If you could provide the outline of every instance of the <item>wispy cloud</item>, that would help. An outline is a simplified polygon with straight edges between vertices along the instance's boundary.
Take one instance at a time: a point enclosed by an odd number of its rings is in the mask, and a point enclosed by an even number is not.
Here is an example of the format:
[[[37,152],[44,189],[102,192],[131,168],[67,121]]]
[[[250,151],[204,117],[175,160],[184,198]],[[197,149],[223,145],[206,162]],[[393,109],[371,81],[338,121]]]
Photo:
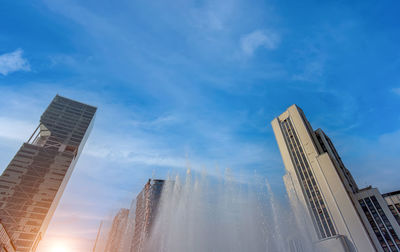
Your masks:
[[[311,60],[305,63],[302,72],[294,75],[293,80],[299,81],[303,81],[316,82],[320,80],[324,73],[325,61],[323,58],[319,57]]]
[[[256,30],[252,32],[243,36],[240,41],[243,53],[249,56],[253,55],[256,50],[260,47],[263,47],[269,50],[273,50],[277,48],[279,44],[280,40],[280,36],[275,32],[268,30]]]
[[[399,95],[400,97],[400,88],[393,88],[391,91],[395,94]]]
[[[30,65],[27,59],[23,58],[23,51],[22,49],[18,49],[13,52],[0,55],[0,74],[4,75],[8,75],[10,73],[18,71],[29,71],[31,70]]]
[[[0,138],[3,138],[11,140],[20,141],[26,141],[35,129],[35,124],[31,122],[13,118],[5,117],[0,117]]]
[[[311,39],[308,38],[298,42],[301,46],[301,49],[294,51],[292,57],[295,62],[297,66],[296,71],[292,76],[292,80],[296,81],[300,81],[314,83],[320,83],[324,80],[324,76],[326,69],[326,64],[329,57],[326,52],[316,41],[325,41],[325,38],[322,39],[317,36],[315,38]]]
[[[121,163],[138,164],[153,166],[161,166],[176,167],[181,168],[185,167],[185,159],[182,157],[177,157],[165,154],[161,154],[160,152],[165,152],[165,150],[151,149],[152,148],[147,149],[136,146],[133,143],[131,146],[127,145],[123,146],[118,146],[120,145],[110,147],[106,146],[100,146],[96,145],[88,146],[86,154],[100,159],[105,158],[112,161]]]
[[[169,124],[173,124],[179,121],[179,118],[175,115],[170,115],[172,114],[168,115],[162,116],[156,118],[153,120],[144,121],[142,120],[135,120],[131,122],[132,126],[139,127],[161,127]]]
[[[192,5],[192,6],[188,8],[188,12],[192,14],[189,18],[190,23],[196,28],[203,30],[217,31],[220,32],[228,27],[229,23],[238,11],[239,9],[238,2],[234,0],[225,0],[223,1],[204,1],[201,5],[196,7]]]

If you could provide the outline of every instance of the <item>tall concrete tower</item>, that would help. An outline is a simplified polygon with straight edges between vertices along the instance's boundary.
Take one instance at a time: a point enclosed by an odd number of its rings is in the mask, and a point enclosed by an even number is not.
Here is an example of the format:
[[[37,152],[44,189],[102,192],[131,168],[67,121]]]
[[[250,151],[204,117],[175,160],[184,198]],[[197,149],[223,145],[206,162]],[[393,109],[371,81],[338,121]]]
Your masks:
[[[113,220],[111,228],[108,234],[108,238],[105,247],[104,252],[124,252],[124,246],[123,241],[124,243],[124,237],[126,234],[128,222],[129,212],[129,210],[127,209],[122,208],[115,216]]]
[[[392,192],[386,193],[382,195],[386,201],[390,210],[398,223],[400,226],[400,191],[396,191]]]
[[[159,202],[164,185],[165,181],[157,179],[149,179],[142,191],[138,195],[136,198],[135,219],[135,224],[133,237],[132,241],[131,252],[141,252],[146,251],[146,244],[149,237],[158,208]]]
[[[39,125],[28,141],[24,143],[0,177],[0,219],[15,245],[17,252],[34,252],[45,232],[73,170],[93,125],[96,108],[85,104],[62,97],[57,94],[41,117]]]
[[[400,232],[400,228],[382,196],[376,188],[359,189],[350,172],[344,165],[334,146],[331,141],[321,129],[314,131],[300,108],[293,104],[282,114],[271,122],[287,173],[284,177],[285,184],[292,206],[297,216],[297,220],[300,225],[309,227],[309,232],[316,245],[317,250],[324,251],[356,251],[360,252],[379,251],[399,251],[400,242],[398,238]]]
[[[153,244],[153,241],[149,241],[156,217],[162,193],[165,183],[172,183],[174,182],[157,179],[149,179],[142,190],[132,202],[130,209],[120,209],[113,219],[110,229],[106,231],[105,244],[100,244],[100,246],[96,246],[93,252],[132,252],[159,251],[152,248]],[[100,236],[101,230],[99,230],[98,237]]]

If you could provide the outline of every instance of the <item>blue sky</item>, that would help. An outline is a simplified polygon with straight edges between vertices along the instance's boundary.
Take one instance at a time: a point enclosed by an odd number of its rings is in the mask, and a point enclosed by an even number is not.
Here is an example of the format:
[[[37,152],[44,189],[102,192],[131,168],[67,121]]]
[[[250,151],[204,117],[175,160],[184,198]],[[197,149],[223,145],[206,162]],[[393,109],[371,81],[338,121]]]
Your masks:
[[[94,129],[69,184],[39,252],[45,252],[52,240],[69,238],[76,251],[88,251],[100,220],[112,214],[117,208],[127,206],[149,177],[165,177],[168,172],[183,172],[188,162],[194,170],[223,170],[228,167],[242,180],[250,180],[254,171],[267,176],[278,195],[285,195],[282,180],[284,170],[270,124],[272,119],[294,103],[302,107],[314,128],[323,128],[332,139],[354,177],[361,186],[372,184],[384,192],[400,189],[399,179],[400,121],[400,39],[398,11],[400,3],[393,1],[258,1],[232,0],[210,1],[162,1],[50,0],[6,1],[0,7],[0,164],[4,169],[21,144],[29,137],[46,107],[56,93],[99,107]]]

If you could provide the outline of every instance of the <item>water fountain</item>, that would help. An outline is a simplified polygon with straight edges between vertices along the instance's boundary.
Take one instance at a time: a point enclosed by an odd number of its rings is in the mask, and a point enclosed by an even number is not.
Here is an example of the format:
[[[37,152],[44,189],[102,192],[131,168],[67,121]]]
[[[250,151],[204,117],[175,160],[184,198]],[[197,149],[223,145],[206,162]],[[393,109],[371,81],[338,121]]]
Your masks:
[[[310,244],[297,227],[290,210],[282,206],[275,200],[274,195],[267,181],[260,178],[254,178],[251,184],[241,183],[236,182],[228,175],[218,178],[213,178],[204,174],[194,178],[189,171],[183,180],[178,176],[173,180],[167,180],[164,186],[157,212],[148,240],[144,248],[146,252],[160,251],[167,252],[213,252],[230,251],[228,252],[259,251],[311,251]]]
[[[251,183],[242,183],[234,181],[231,176],[227,175],[216,177],[203,174],[194,177],[189,170],[185,177],[177,176],[173,178],[169,178],[164,182],[162,192],[159,199],[156,213],[150,224],[149,232],[145,234],[146,240],[140,249],[131,247],[128,241],[132,241],[134,225],[128,223],[125,232],[125,243],[118,252],[232,252],[257,251],[286,252],[313,251],[311,243],[304,232],[299,228],[289,207],[281,204],[276,200],[269,184],[265,179],[256,176]]]

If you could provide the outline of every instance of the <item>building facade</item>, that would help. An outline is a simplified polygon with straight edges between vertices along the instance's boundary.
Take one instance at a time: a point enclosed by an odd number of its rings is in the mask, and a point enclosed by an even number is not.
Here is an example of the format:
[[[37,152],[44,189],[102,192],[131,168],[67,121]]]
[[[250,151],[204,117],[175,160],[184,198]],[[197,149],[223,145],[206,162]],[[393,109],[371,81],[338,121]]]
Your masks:
[[[395,191],[393,192],[387,193],[382,195],[386,201],[391,212],[394,217],[399,224],[400,226],[400,191]]]
[[[358,191],[355,195],[355,199],[359,205],[356,206],[361,206],[362,217],[368,228],[368,231],[377,248],[381,251],[400,251],[400,242],[399,238],[400,234],[400,227],[395,218],[392,214],[387,203],[377,188],[368,187]]]
[[[114,217],[110,229],[106,231],[105,244],[95,244],[93,251],[96,252],[141,252],[150,251],[146,245],[155,220],[165,180],[149,179],[142,190],[132,202],[130,209],[121,209]],[[98,237],[102,234],[101,227],[99,230]]]
[[[155,219],[159,202],[164,184],[164,180],[149,179],[142,191],[137,195],[136,201],[134,231],[131,248],[130,252],[141,252],[146,251],[146,242],[150,234],[153,223]]]
[[[28,141],[23,144],[0,177],[0,219],[15,245],[17,252],[34,252],[45,232],[73,170],[93,125],[96,108],[85,104],[62,97],[57,95],[40,118],[40,122],[37,128]]]
[[[127,227],[128,221],[129,210],[123,208],[117,213],[113,220],[112,224],[111,229],[109,232],[107,241],[105,247],[105,252],[123,252],[123,240],[126,233],[126,231],[125,233]]]
[[[1,222],[0,223],[0,252],[15,252],[16,250],[15,246],[12,241],[8,233]]]
[[[349,170],[345,167],[332,142],[326,134],[320,129],[314,131],[300,108],[294,104],[271,122],[286,170],[284,180],[291,204],[296,214],[298,225],[306,228],[315,244],[316,250],[323,251],[357,251],[361,252],[376,251],[399,251],[398,236],[400,232],[400,227],[391,214],[389,209],[378,190],[374,188],[359,189]],[[375,212],[368,206],[371,200]]]

